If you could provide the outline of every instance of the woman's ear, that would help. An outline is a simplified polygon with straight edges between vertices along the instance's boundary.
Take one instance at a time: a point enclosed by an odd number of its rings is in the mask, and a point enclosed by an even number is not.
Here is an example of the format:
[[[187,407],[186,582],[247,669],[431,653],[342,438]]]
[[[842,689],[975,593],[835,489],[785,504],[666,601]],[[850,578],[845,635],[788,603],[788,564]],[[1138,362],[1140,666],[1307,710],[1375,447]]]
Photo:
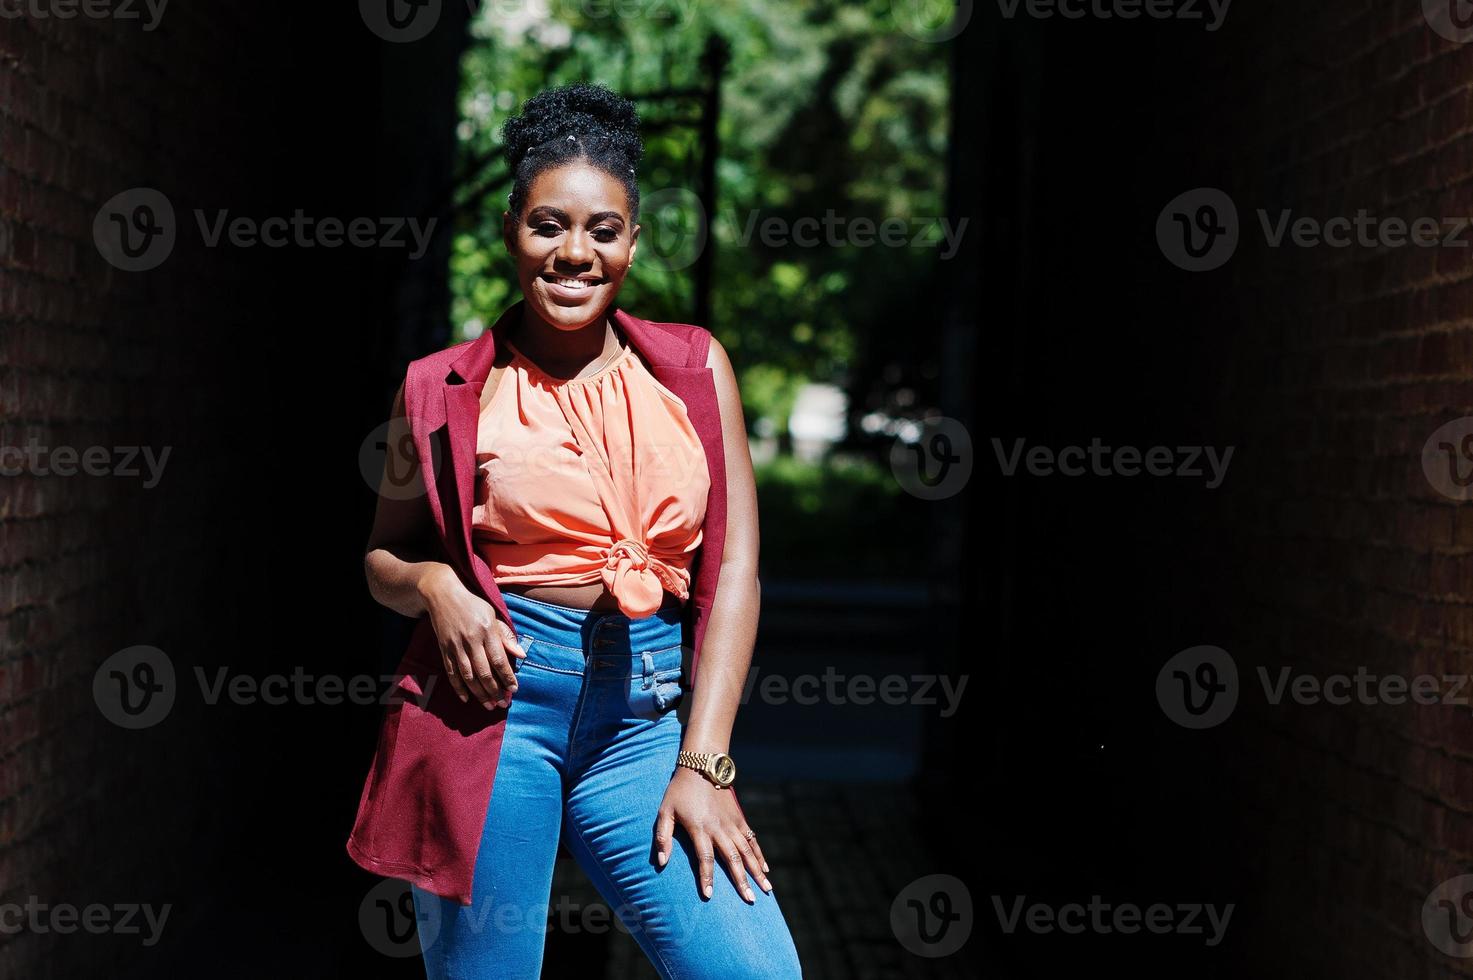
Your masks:
[[[633,264],[637,250],[638,239],[641,228],[640,224],[635,224],[632,231],[631,238],[631,242],[629,256],[629,265]]]
[[[504,246],[510,254],[515,254],[515,220],[509,211],[503,211],[503,226],[502,230]]]

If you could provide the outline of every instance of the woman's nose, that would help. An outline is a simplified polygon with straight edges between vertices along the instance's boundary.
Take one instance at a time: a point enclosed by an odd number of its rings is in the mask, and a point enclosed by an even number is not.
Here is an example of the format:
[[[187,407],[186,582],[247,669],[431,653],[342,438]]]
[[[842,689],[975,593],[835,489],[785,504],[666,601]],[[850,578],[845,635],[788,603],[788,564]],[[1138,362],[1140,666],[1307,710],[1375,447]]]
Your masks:
[[[579,265],[591,263],[593,252],[587,236],[583,231],[575,230],[566,235],[562,247],[559,251],[558,257],[569,264]]]

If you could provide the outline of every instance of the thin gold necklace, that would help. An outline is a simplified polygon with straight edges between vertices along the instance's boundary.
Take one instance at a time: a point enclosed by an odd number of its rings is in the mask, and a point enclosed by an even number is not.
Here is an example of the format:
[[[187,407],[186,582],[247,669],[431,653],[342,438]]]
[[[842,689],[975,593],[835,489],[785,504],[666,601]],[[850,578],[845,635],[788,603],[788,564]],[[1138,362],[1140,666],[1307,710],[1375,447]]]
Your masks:
[[[584,381],[596,377],[618,358],[625,350],[620,340],[618,332],[614,331],[616,346],[614,351],[600,363],[596,369],[586,376],[565,378],[551,374],[532,361],[509,339],[506,342],[513,354],[547,377],[563,382]]]

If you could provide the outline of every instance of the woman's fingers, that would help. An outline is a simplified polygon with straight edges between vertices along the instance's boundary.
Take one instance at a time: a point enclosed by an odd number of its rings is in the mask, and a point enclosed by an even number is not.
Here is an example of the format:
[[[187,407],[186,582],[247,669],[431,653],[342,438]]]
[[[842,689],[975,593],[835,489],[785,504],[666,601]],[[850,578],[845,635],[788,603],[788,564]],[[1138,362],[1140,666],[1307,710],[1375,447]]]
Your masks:
[[[698,887],[705,898],[710,898],[714,892],[714,869],[713,842],[710,836],[701,828],[687,825],[687,829],[698,857],[697,876]]]
[[[500,689],[483,645],[472,641],[462,651],[462,676],[470,675],[467,684],[474,697],[488,710],[494,708],[501,699]]]
[[[673,845],[674,831],[676,823],[673,809],[668,807],[662,807],[658,814],[655,829],[655,839],[657,862],[660,867],[664,867],[668,862]]]
[[[740,834],[734,827],[724,832],[717,842],[721,849],[725,866],[739,892],[748,903],[755,903],[755,898],[746,874],[746,849],[737,842],[741,840]]]
[[[517,680],[506,651],[507,642],[503,633],[504,625],[497,619],[486,631],[483,641],[484,652],[498,688],[508,694],[515,692],[517,685]],[[512,644],[517,643],[514,635],[509,639]]]
[[[451,685],[452,689],[463,704],[469,701],[469,692],[466,684],[459,671],[458,658],[453,654],[441,649],[442,665]]]
[[[750,837],[745,838],[757,860],[761,869],[765,873],[770,873],[770,869],[766,860],[764,854],[755,834]],[[744,835],[750,832],[750,828],[744,826],[742,829]],[[763,878],[759,878],[759,881],[767,881]],[[766,886],[770,891],[770,882]]]
[[[749,827],[741,826],[734,830],[734,842],[741,852],[743,862],[748,873],[757,881],[764,891],[770,893],[772,889],[771,884],[764,873],[764,864],[757,850],[755,837],[749,838],[745,836],[749,831]]]
[[[500,629],[504,648],[519,658],[524,658],[528,655],[520,644],[515,632],[510,625],[498,619],[497,623]]]

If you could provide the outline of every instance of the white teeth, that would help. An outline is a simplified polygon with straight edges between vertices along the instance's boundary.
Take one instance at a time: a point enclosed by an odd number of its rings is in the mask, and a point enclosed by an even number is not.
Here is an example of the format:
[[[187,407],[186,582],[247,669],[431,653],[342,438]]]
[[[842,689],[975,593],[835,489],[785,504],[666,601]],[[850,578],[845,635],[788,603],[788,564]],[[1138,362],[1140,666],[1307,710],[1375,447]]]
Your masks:
[[[552,281],[559,285],[576,289],[591,288],[597,285],[597,281],[554,277]]]

